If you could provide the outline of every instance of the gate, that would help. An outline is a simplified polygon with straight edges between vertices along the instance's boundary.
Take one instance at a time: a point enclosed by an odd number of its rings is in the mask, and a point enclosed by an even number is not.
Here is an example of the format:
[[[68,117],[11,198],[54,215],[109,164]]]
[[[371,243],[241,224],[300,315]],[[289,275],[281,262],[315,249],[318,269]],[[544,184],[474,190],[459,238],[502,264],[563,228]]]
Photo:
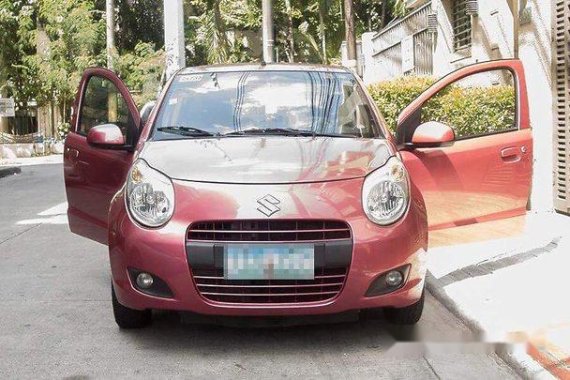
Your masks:
[[[373,56],[374,64],[380,72],[381,79],[390,79],[404,74],[427,75],[433,75],[433,36],[428,29],[428,15],[432,13],[432,6],[430,2],[385,28],[373,37],[373,47],[374,51]],[[404,73],[402,69],[402,40],[413,35],[413,70]]]

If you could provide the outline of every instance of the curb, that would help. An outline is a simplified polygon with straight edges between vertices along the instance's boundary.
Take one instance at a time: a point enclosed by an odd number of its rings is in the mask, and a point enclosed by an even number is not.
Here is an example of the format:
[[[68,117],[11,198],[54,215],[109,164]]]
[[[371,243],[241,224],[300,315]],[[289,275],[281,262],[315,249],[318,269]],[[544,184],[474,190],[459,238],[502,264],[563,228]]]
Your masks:
[[[543,350],[537,345],[529,341],[528,352],[534,359],[555,376],[560,379],[570,379],[570,363],[568,359],[560,359],[547,350]]]
[[[21,173],[21,169],[18,167],[0,167],[0,178],[2,178],[10,175],[17,174]]]
[[[508,344],[500,343],[494,345],[494,352],[522,378],[553,378],[551,374],[546,367],[541,366],[536,360],[527,353],[527,344],[522,345],[518,344]],[[463,322],[468,328],[479,336],[484,337],[485,331],[479,322],[465,313],[449,295],[445,291],[438,280],[428,271],[426,278],[426,289],[455,316]]]

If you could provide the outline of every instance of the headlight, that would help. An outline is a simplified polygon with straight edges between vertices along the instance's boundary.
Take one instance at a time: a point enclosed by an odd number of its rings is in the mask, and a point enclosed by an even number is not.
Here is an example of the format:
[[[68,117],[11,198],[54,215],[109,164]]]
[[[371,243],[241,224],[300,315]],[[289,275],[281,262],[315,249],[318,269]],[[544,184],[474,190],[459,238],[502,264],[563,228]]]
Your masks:
[[[143,225],[150,227],[158,227],[164,225],[171,218],[174,208],[174,191],[172,182],[167,176],[153,169],[143,160],[139,159],[134,164],[129,172],[126,186],[127,194],[127,203],[130,214],[136,221]]]
[[[393,223],[403,216],[407,209],[409,201],[409,181],[407,171],[399,159],[395,157],[391,157],[386,164],[366,177],[364,182],[362,196],[362,202],[364,210],[369,219],[373,222],[380,225],[388,225]]]

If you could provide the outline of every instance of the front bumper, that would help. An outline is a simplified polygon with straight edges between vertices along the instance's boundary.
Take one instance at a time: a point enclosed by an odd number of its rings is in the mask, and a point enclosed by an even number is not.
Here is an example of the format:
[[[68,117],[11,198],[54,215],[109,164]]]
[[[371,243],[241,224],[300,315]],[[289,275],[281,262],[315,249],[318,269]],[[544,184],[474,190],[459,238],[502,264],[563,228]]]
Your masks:
[[[252,185],[218,184],[175,181],[176,208],[172,220],[161,229],[147,229],[140,226],[129,217],[121,191],[114,199],[110,209],[109,248],[114,287],[119,303],[134,309],[156,309],[175,310],[214,315],[242,315],[263,316],[329,314],[374,307],[404,307],[415,303],[420,297],[423,290],[425,275],[425,257],[427,250],[427,224],[424,204],[419,192],[412,186],[410,209],[401,220],[389,227],[380,227],[369,221],[362,211],[361,194],[362,179],[318,183],[275,185]],[[343,220],[351,227],[353,244],[351,265],[343,289],[335,298],[323,301],[281,304],[229,303],[210,301],[201,296],[194,283],[186,252],[186,234],[189,225],[195,221],[210,220],[258,219],[266,217],[258,211],[257,199],[270,194],[281,200],[280,209],[271,219],[325,219]],[[128,267],[152,273],[166,282],[172,291],[174,298],[162,298],[142,293],[134,288],[128,274]],[[364,296],[377,275],[407,264],[410,268],[405,285],[392,293],[370,297]]]

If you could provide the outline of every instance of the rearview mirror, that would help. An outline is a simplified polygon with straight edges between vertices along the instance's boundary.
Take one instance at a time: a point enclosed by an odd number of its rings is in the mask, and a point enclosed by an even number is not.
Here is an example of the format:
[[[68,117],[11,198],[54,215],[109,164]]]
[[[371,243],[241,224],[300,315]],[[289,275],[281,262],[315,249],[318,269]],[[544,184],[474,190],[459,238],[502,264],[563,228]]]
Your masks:
[[[431,121],[422,124],[417,127],[413,134],[411,143],[412,147],[438,147],[452,143],[455,139],[455,131],[449,126],[440,122],[435,121]]]
[[[121,130],[117,125],[113,124],[104,124],[95,126],[90,129],[87,135],[87,142],[92,145],[97,147],[104,148],[119,148],[125,146],[125,138]]]

